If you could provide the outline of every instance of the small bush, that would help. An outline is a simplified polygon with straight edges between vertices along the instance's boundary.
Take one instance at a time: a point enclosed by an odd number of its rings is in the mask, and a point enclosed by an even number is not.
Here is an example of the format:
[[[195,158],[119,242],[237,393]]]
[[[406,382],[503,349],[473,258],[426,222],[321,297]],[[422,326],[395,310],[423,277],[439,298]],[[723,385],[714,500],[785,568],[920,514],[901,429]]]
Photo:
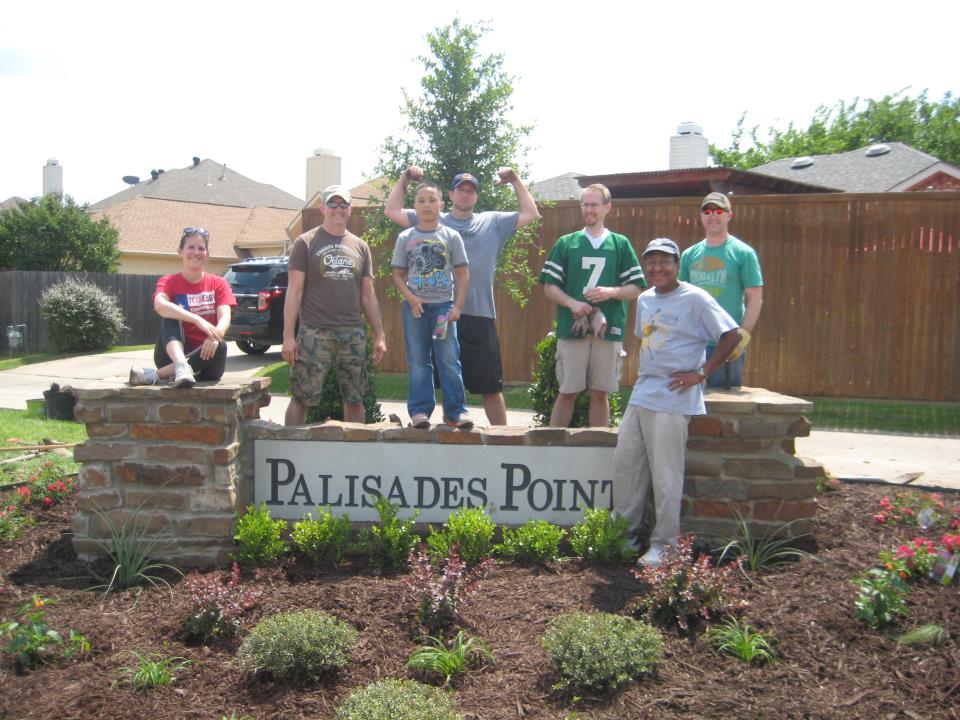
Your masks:
[[[288,551],[287,543],[283,538],[283,533],[286,528],[286,522],[280,519],[273,520],[265,503],[261,503],[260,507],[248,506],[244,515],[238,518],[234,539],[239,545],[238,551],[232,556],[242,564],[254,566],[261,566],[275,561]]]
[[[60,352],[80,352],[107,349],[117,341],[125,328],[123,316],[116,297],[93,284],[70,279],[46,289],[40,299],[42,317],[46,325],[47,334],[55,348]]]
[[[202,644],[209,642],[219,637],[234,635],[239,629],[242,615],[257,604],[260,592],[243,588],[240,583],[240,568],[235,562],[228,582],[223,582],[218,572],[201,575],[193,572],[187,576],[181,586],[190,603],[191,611],[183,624],[183,636],[186,641]]]
[[[359,634],[353,627],[325,613],[310,609],[281,613],[261,620],[250,632],[237,654],[237,662],[244,669],[253,672],[268,672],[274,680],[303,684],[314,682],[323,676],[344,667],[348,663],[347,653],[356,643]]]
[[[368,556],[373,564],[385,572],[400,568],[407,560],[418,538],[414,532],[414,524],[418,511],[408,520],[402,520],[398,518],[399,507],[390,503],[386,498],[381,496],[375,505],[381,522],[362,533],[359,545]]]
[[[455,703],[451,696],[442,690],[413,681],[388,678],[369,685],[350,694],[334,715],[335,720],[462,720],[462,716],[457,712]]]
[[[650,585],[649,592],[640,599],[638,610],[654,623],[667,626],[675,625],[684,631],[689,630],[689,624],[698,618],[711,619],[724,611],[743,607],[746,603],[734,601],[737,591],[733,576],[737,566],[729,565],[719,568],[711,565],[709,557],[705,555],[694,561],[693,553],[693,537],[688,535],[678,538],[676,549],[666,548],[663,553],[660,566],[635,569],[634,574],[639,580]]]
[[[871,568],[853,580],[859,591],[855,604],[855,617],[866,622],[874,628],[892,624],[901,616],[907,616],[905,598],[909,591],[907,585],[897,574],[876,568]]]
[[[629,529],[626,519],[619,515],[612,515],[606,508],[594,508],[585,510],[584,519],[570,530],[570,543],[576,554],[593,563],[608,564],[627,561],[633,558],[634,554],[627,545]]]
[[[135,666],[122,667],[118,670],[120,677],[113,685],[125,681],[138,690],[145,690],[170,685],[175,681],[178,672],[185,672],[193,662],[183,657],[175,657],[165,658],[157,654],[145,655],[133,650],[128,653],[134,656],[136,662]]]
[[[449,557],[434,567],[422,544],[416,552],[411,552],[409,560],[411,574],[403,580],[410,587],[418,605],[418,620],[432,632],[444,629],[456,620],[459,607],[480,589],[480,582],[490,566],[495,562],[491,559],[484,560],[469,570],[457,555],[456,545],[451,548]]]
[[[21,533],[24,528],[29,527],[36,522],[31,516],[22,514],[19,504],[14,503],[10,503],[0,508],[0,542],[17,538]]]
[[[888,572],[896,574],[903,580],[907,581],[925,579],[936,564],[938,557],[937,548],[934,542],[920,537],[916,537],[909,543],[900,544],[894,551],[881,551],[879,555],[881,563]]]
[[[463,508],[449,516],[444,524],[445,530],[437,531],[432,529],[427,540],[428,554],[435,560],[446,558],[450,553],[451,548],[456,545],[459,557],[469,565],[475,565],[489,556],[493,548],[493,537],[496,526],[483,507]]]
[[[730,618],[720,626],[708,629],[704,634],[704,640],[718,652],[725,652],[748,664],[755,662],[764,663],[774,662],[773,650],[771,646],[771,639],[763,633],[757,631],[747,623],[742,624],[735,618]]]
[[[478,638],[466,638],[461,629],[447,647],[442,636],[428,638],[431,644],[419,646],[410,656],[407,666],[412,669],[427,670],[443,676],[448,684],[453,675],[466,671],[472,664],[488,661],[492,663],[494,659],[486,644]]]
[[[557,560],[560,556],[559,546],[566,533],[563,529],[545,520],[531,520],[517,529],[504,528],[502,541],[495,549],[496,553],[503,557],[508,558],[520,563],[534,565],[546,565]]]
[[[327,510],[320,508],[318,512],[318,519],[314,520],[312,514],[308,513],[304,519],[294,524],[291,537],[294,545],[315,565],[336,565],[342,560],[351,532],[351,523],[347,515],[336,518]]]
[[[624,682],[637,679],[651,672],[661,657],[662,638],[657,630],[641,621],[607,613],[589,614],[574,612],[561,615],[551,621],[541,643],[562,678],[556,687],[577,691],[600,692],[615,688]]]
[[[14,666],[18,671],[35,668],[44,663],[57,659],[70,659],[89,652],[90,645],[83,636],[71,629],[66,640],[46,622],[44,607],[54,601],[35,594],[30,602],[21,606],[17,613],[17,619],[0,623],[0,636],[7,641],[0,649],[11,656]]]

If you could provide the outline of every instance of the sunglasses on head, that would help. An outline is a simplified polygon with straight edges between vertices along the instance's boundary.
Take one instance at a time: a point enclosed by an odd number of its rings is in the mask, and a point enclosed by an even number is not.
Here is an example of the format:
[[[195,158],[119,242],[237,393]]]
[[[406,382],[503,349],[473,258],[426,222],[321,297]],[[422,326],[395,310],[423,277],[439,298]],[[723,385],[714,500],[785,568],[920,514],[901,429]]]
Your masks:
[[[717,207],[709,207],[701,210],[701,213],[705,215],[721,215],[726,213],[727,211],[721,208]]]
[[[201,227],[188,227],[183,229],[182,233],[182,237],[193,235],[199,235],[205,238],[209,238],[209,234],[207,230]]]
[[[349,207],[350,203],[343,201],[339,201],[330,200],[325,203],[326,207],[330,208],[334,208],[345,209]]]

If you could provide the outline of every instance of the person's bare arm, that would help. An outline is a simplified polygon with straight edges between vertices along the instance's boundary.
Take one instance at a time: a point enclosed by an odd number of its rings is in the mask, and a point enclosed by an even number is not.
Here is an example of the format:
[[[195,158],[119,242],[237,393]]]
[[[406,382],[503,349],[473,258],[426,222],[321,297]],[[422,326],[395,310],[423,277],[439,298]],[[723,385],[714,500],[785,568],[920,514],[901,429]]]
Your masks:
[[[519,211],[517,225],[517,229],[521,228],[539,218],[540,215],[535,202],[531,194],[516,171],[513,168],[505,167],[498,170],[499,179],[498,184],[505,184],[509,182],[513,187],[518,199]]]
[[[284,323],[282,353],[282,358],[291,365],[295,364],[298,358],[299,350],[296,335],[296,326],[299,316],[305,281],[305,271],[290,269],[288,273],[288,284],[284,308]]]
[[[714,352],[700,370],[678,371],[672,373],[667,388],[682,392],[692,386],[698,385],[703,382],[714,372],[724,364],[730,354],[739,343],[741,338],[737,328],[726,332],[721,335]]]
[[[559,286],[551,284],[545,284],[544,289],[545,295],[554,303],[569,308],[575,318],[577,318],[588,315],[593,311],[593,306],[587,302],[577,301],[562,290]]]
[[[176,320],[187,323],[192,323],[202,330],[208,337],[219,342],[223,341],[223,333],[219,328],[202,317],[170,301],[167,295],[161,292],[154,297],[154,308],[156,313],[162,317]]]
[[[599,286],[585,290],[584,295],[588,302],[595,304],[611,299],[626,301],[636,299],[642,292],[641,288],[632,284],[622,286],[614,287]]]
[[[385,216],[404,228],[411,227],[404,206],[407,190],[410,182],[421,180],[423,173],[418,166],[412,166],[406,169],[389,193],[384,209]]]
[[[374,337],[374,364],[380,364],[386,352],[386,344],[380,308],[373,283],[372,278],[366,277],[362,278],[361,305],[365,316],[373,331]]]
[[[468,266],[463,265],[454,268],[455,284],[455,298],[453,306],[448,314],[448,321],[453,322],[457,321],[460,317],[463,306],[466,300],[470,282]]]
[[[411,314],[414,318],[419,318],[422,314],[422,300],[412,293],[407,284],[407,269],[394,266],[392,275],[394,283],[406,302],[409,303]]]
[[[763,286],[745,287],[744,294],[744,302],[745,308],[743,320],[741,324],[743,328],[752,334],[759,319],[763,303]]]

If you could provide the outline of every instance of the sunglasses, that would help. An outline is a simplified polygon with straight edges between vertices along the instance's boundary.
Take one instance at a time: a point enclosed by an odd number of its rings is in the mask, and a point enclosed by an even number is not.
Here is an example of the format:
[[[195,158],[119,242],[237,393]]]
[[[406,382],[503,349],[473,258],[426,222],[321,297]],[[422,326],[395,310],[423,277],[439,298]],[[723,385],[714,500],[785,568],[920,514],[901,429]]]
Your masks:
[[[701,210],[701,213],[705,215],[724,215],[727,211],[723,209],[719,208],[706,208]]]
[[[188,227],[183,229],[182,233],[182,237],[193,235],[199,235],[205,238],[209,238],[209,234],[207,230],[201,227]]]
[[[332,209],[334,208],[345,209],[350,207],[350,203],[343,201],[338,202],[332,200],[325,203],[326,207]]]

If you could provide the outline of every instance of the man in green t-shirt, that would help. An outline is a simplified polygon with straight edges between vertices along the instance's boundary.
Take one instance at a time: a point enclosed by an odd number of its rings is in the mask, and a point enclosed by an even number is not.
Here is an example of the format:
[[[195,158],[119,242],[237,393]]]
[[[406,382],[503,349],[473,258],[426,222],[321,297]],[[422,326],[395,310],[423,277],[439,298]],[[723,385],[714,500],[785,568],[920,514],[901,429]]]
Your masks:
[[[701,202],[701,221],[706,233],[706,238],[683,252],[680,263],[679,279],[704,289],[713,296],[724,310],[739,324],[742,338],[737,359],[730,360],[708,378],[707,387],[741,387],[745,355],[742,351],[748,342],[759,318],[763,300],[763,280],[759,262],[755,250],[728,232],[728,225],[734,215],[729,197],[720,192],[711,192]],[[712,355],[715,345],[709,345],[706,352],[707,360]]]
[[[557,305],[557,330],[556,373],[559,384],[559,393],[551,413],[550,426],[567,427],[571,421],[577,396],[586,388],[590,393],[589,420],[591,426],[607,427],[609,423],[608,393],[618,391],[627,313],[625,301],[637,298],[645,285],[639,261],[628,239],[605,228],[604,221],[612,206],[610,192],[604,185],[596,184],[584,188],[581,195],[581,210],[585,225],[583,229],[559,238],[543,267],[539,280],[545,287],[545,295]]]

